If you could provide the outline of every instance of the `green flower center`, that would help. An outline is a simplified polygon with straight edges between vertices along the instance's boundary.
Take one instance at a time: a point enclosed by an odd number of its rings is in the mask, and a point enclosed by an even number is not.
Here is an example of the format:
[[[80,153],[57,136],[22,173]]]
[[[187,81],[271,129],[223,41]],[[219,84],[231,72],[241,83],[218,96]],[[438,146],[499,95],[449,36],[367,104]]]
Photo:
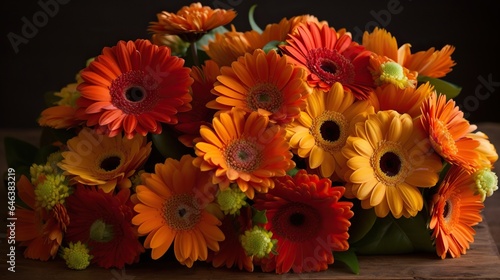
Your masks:
[[[498,188],[498,179],[497,175],[488,168],[484,168],[484,169],[479,170],[474,174],[474,178],[476,185],[476,193],[479,193],[481,196],[484,203],[485,198],[491,196]]]
[[[40,206],[44,207],[49,210],[53,208],[56,204],[60,203],[64,203],[65,198],[69,196],[69,189],[64,175],[58,175],[50,174],[46,175],[44,180],[36,186],[35,191],[35,197],[36,201]]]
[[[103,243],[111,241],[113,238],[113,226],[105,223],[105,222],[99,219],[99,220],[94,221],[90,228],[90,239],[97,242],[103,242]]]
[[[70,243],[68,248],[64,248],[62,252],[62,256],[65,261],[68,268],[77,270],[81,270],[87,268],[90,264],[90,260],[94,257],[89,254],[89,250],[85,244],[82,244],[80,241],[76,243]]]
[[[270,253],[274,246],[274,241],[270,238],[272,237],[272,233],[265,230],[255,225],[251,230],[247,230],[241,237],[241,243],[247,255],[251,256],[255,256],[259,258],[266,257]]]
[[[246,205],[246,195],[237,187],[231,187],[227,189],[219,191],[217,195],[217,202],[220,206],[221,210],[226,214],[233,214],[237,213],[242,206]]]

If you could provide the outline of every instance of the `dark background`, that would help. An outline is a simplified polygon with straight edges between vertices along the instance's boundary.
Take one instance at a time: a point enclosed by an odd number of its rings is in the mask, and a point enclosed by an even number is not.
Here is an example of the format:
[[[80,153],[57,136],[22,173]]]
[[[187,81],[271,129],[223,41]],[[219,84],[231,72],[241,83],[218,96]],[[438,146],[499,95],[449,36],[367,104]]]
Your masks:
[[[43,94],[48,91],[58,91],[69,83],[73,83],[75,75],[84,65],[88,58],[98,55],[104,46],[114,46],[118,40],[134,40],[138,38],[150,38],[147,29],[149,22],[156,21],[156,13],[163,11],[175,12],[192,1],[144,0],[58,0],[23,0],[19,1],[3,1],[0,5],[2,13],[0,18],[2,69],[1,77],[2,93],[0,128],[30,128],[37,127],[36,119],[44,107]],[[445,79],[463,87],[462,93],[455,99],[471,122],[500,122],[499,108],[500,80],[498,47],[500,22],[498,10],[493,7],[494,1],[441,1],[395,0],[373,1],[324,1],[310,0],[306,1],[234,0],[214,0],[200,3],[216,8],[234,8],[239,14],[233,22],[240,31],[250,30],[247,14],[252,4],[257,4],[255,20],[263,28],[267,23],[278,22],[281,18],[304,14],[311,14],[328,21],[330,25],[338,29],[344,27],[353,34],[354,39],[359,39],[362,30],[371,29],[376,25],[387,28],[398,40],[398,44],[411,43],[413,52],[435,47],[440,50],[445,44],[455,45],[456,51],[451,57],[458,63]],[[27,42],[19,45],[17,54],[9,41],[8,33],[23,36],[23,27],[27,21],[33,23],[37,19],[39,27],[26,38]],[[50,15],[43,11],[43,3],[57,3],[57,10],[52,4]]]

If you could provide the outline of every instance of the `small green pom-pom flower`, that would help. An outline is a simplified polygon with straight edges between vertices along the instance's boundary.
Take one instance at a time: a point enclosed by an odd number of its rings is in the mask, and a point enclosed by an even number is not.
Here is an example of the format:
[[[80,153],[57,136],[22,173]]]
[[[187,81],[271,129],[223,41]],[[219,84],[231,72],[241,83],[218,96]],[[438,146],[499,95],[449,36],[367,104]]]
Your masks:
[[[275,240],[272,239],[272,233],[258,226],[254,226],[252,229],[248,230],[240,237],[241,243],[247,255],[256,257],[261,258],[266,257],[272,250],[275,244]]]
[[[473,176],[476,184],[476,193],[481,194],[483,203],[487,196],[488,197],[492,195],[494,191],[498,190],[498,179],[497,175],[488,168],[484,168],[475,172]]]
[[[240,208],[247,204],[245,200],[246,196],[236,185],[232,185],[232,186],[224,190],[220,191],[217,195],[217,202],[220,206],[220,207],[224,214],[228,215],[229,214],[234,214],[238,212]]]
[[[60,204],[64,203],[66,197],[70,196],[70,190],[65,176],[63,175],[49,174],[45,176],[45,180],[37,185],[35,189],[35,197],[38,204],[39,205],[49,210],[53,208],[56,204],[60,203]]]
[[[79,241],[76,243],[69,243],[69,248],[62,248],[62,257],[66,262],[67,267],[71,269],[80,270],[86,269],[90,264],[90,260],[94,257],[89,254],[89,250],[86,245]]]

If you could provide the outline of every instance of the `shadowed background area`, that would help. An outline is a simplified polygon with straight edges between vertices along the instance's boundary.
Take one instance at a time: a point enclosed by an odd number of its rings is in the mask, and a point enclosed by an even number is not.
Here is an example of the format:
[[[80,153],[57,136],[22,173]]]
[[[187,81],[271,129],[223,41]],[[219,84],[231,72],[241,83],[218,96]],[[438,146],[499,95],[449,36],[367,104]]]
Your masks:
[[[43,94],[48,91],[57,91],[74,80],[75,74],[84,66],[87,59],[99,54],[104,46],[113,46],[120,40],[134,40],[138,38],[150,38],[147,29],[149,22],[156,21],[156,14],[162,11],[175,12],[184,5],[189,5],[192,1],[142,0],[109,0],[105,1],[87,0],[23,0],[19,1],[1,1],[3,14],[0,19],[1,41],[1,61],[5,68],[0,78],[3,89],[3,100],[0,104],[0,127],[5,128],[37,128],[36,119],[44,107]],[[414,52],[434,47],[440,49],[447,44],[455,45],[456,51],[451,57],[458,63],[445,79],[463,87],[462,93],[455,99],[471,122],[500,122],[500,115],[497,110],[500,98],[500,78],[498,48],[495,43],[499,38],[500,19],[492,2],[476,1],[418,1],[404,0],[370,1],[327,1],[311,0],[307,1],[231,0],[213,0],[200,3],[216,8],[232,8],[239,13],[233,23],[240,32],[250,30],[247,13],[250,7],[256,3],[255,21],[263,28],[267,23],[278,22],[281,18],[304,14],[312,14],[336,28],[345,28],[352,33],[354,39],[359,41],[363,30],[371,30],[376,26],[384,27],[395,36],[399,44],[410,43]]]

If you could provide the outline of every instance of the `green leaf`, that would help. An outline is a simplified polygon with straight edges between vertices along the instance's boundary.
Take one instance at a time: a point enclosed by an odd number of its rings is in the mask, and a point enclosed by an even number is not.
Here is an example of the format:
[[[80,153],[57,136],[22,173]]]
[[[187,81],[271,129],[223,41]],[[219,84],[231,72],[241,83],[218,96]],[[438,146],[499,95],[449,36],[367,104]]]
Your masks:
[[[432,85],[433,85],[436,92],[441,93],[446,95],[447,99],[456,98],[454,97],[458,96],[462,89],[461,87],[446,81],[437,78],[433,78],[425,76],[418,76],[418,81],[423,83],[428,82]]]
[[[272,40],[262,47],[262,48],[266,54],[267,53],[272,50],[278,51],[277,50],[279,45],[283,44],[283,42],[281,41],[276,40]]]
[[[378,218],[370,231],[366,234],[364,238],[355,243],[351,244],[358,254],[374,255],[375,254],[398,254],[420,252],[433,252],[435,250],[432,244],[430,232],[427,228],[426,220],[420,211],[415,217],[409,218],[401,218],[397,219],[389,215],[384,218]]]
[[[340,252],[333,252],[335,261],[334,263],[335,265],[338,261],[344,264],[349,268],[351,272],[355,274],[359,274],[360,269],[359,268],[359,263],[356,254],[354,250],[350,248],[349,250]]]
[[[171,158],[179,160],[183,155],[192,153],[194,151],[184,145],[178,140],[176,135],[171,127],[167,125],[164,125],[161,134],[152,134],[152,140],[153,144],[158,151],[163,157],[167,158]]]
[[[215,41],[215,38],[216,34],[222,34],[229,31],[228,29],[223,26],[219,26],[219,27],[213,29],[209,32],[204,35],[196,42],[198,50],[200,50],[204,51],[205,46],[207,46],[208,45],[210,41]]]
[[[265,224],[268,222],[266,214],[266,210],[264,210],[260,211],[254,208],[252,208],[252,216],[253,214],[252,220],[254,224]]]
[[[260,35],[263,31],[256,23],[254,19],[254,12],[256,8],[257,5],[252,5],[250,9],[249,10],[248,16],[250,25],[252,29],[252,30],[257,31]]]
[[[375,223],[377,217],[373,208],[369,209],[363,209],[360,204],[360,200],[352,200],[353,204],[352,211],[356,214],[350,219],[351,225],[349,228],[349,243],[356,243],[366,235],[371,229]]]
[[[33,163],[37,153],[38,148],[33,145],[29,143],[15,138],[9,137],[5,137],[4,141],[5,149],[5,153],[6,159],[8,166],[16,169],[22,166],[29,166]]]

